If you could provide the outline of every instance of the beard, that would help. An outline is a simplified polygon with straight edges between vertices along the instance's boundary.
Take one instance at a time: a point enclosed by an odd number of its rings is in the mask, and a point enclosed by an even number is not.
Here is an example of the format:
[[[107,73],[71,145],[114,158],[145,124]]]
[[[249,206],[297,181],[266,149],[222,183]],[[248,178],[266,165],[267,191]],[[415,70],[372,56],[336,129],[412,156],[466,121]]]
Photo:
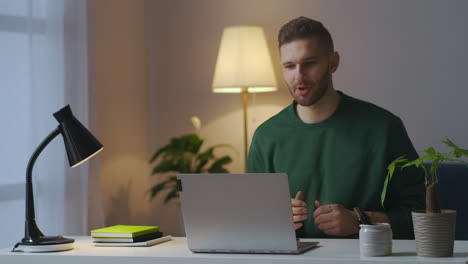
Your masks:
[[[320,101],[326,92],[331,81],[331,74],[330,70],[326,70],[328,71],[322,76],[323,77],[319,80],[317,88],[314,92],[314,90],[309,91],[309,93],[304,96],[299,95],[295,94],[294,90],[288,84],[290,93],[294,99],[299,105],[304,106],[311,106]],[[307,82],[303,84],[307,85],[305,86],[310,86]]]

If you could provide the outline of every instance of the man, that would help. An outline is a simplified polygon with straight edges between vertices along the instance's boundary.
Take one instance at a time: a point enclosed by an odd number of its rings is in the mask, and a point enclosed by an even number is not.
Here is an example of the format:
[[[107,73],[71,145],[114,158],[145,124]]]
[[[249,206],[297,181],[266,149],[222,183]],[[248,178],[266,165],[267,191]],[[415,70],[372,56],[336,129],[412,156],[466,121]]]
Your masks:
[[[282,27],[278,35],[281,65],[285,81],[294,100],[292,104],[259,126],[254,135],[249,153],[248,172],[279,172],[288,173],[291,194],[298,193],[292,200],[292,207],[295,226],[300,237],[346,237],[358,234],[359,224],[357,216],[352,209],[356,207],[361,208],[368,216],[372,222],[390,222],[395,238],[413,238],[411,215],[411,210],[424,208],[425,187],[423,175],[415,170],[398,171],[389,183],[384,207],[381,203],[381,194],[389,163],[396,158],[405,155],[410,160],[416,158],[417,154],[400,119],[388,111],[368,102],[356,99],[334,89],[332,75],[339,66],[340,56],[334,49],[332,39],[328,31],[320,22],[304,17],[299,17],[289,22]]]

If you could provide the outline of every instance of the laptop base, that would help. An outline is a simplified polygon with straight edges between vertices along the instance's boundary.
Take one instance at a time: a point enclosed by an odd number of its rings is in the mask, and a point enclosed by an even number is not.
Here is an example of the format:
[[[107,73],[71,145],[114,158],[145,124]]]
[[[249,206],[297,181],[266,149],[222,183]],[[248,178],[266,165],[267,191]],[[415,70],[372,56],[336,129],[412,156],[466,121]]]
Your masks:
[[[296,250],[236,250],[214,249],[212,250],[208,249],[192,249],[190,250],[194,253],[208,253],[241,254],[279,254],[296,255],[301,254],[314,248],[318,246],[319,242],[297,242],[298,249]]]

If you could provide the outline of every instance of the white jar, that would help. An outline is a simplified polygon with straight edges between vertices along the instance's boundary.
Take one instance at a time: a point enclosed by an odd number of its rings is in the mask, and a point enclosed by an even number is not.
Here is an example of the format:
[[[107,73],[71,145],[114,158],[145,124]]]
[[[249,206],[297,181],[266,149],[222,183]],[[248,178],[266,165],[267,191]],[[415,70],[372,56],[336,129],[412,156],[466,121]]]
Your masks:
[[[359,237],[360,245],[360,252],[361,256],[369,257],[384,256],[390,255],[392,252],[392,236],[393,236],[390,224],[386,223],[378,223],[371,225],[360,225]]]

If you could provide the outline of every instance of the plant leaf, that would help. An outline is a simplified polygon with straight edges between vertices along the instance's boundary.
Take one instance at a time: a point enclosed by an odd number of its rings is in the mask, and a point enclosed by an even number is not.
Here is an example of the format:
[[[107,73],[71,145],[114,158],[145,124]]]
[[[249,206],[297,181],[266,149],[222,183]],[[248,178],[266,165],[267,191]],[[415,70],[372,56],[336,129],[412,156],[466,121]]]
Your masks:
[[[200,148],[203,143],[203,139],[202,141],[196,134],[190,134],[188,135],[182,136],[179,140],[178,144],[180,144],[179,146],[181,151],[193,153],[195,154],[198,153]]]
[[[433,147],[430,147],[425,150],[422,151],[427,154],[421,158],[426,161],[426,160],[428,161],[429,160],[433,160],[437,158],[437,153]]]
[[[209,173],[225,173],[229,172],[227,170],[223,168],[223,166],[232,162],[232,160],[230,156],[224,156],[216,160],[215,161],[208,170]]]
[[[440,161],[439,159],[435,159],[432,164],[430,169],[431,179],[432,182],[436,183],[438,182],[438,178],[437,174]]]
[[[197,156],[197,160],[208,160],[213,159],[215,158],[213,152],[215,147],[210,147],[210,148],[206,150],[207,151],[201,153]]]
[[[387,173],[387,174],[386,178],[384,182],[383,189],[381,195],[381,204],[383,208],[385,208],[384,204],[386,196],[388,185],[389,178],[391,177],[390,172],[389,170]]]
[[[155,197],[158,193],[166,188],[166,186],[168,183],[167,179],[166,181],[160,183],[156,185],[150,189],[151,193],[150,194],[151,198]]]
[[[170,144],[166,145],[158,149],[153,155],[150,160],[150,163],[154,162],[161,154],[165,152],[169,149],[170,149],[170,145],[168,145]]]
[[[399,163],[400,164],[408,162],[408,160],[404,158],[406,156],[404,155],[397,158],[390,163],[387,168],[387,173],[386,178],[384,182],[383,188],[381,194],[381,204],[383,208],[385,208],[384,205],[385,200],[388,186],[389,181],[391,180],[396,169]]]
[[[195,170],[195,172],[199,173],[202,172],[202,168],[211,160],[215,159],[215,157],[213,153],[214,147],[211,147],[206,151],[197,156],[197,160],[198,164]]]
[[[172,190],[167,194],[167,195],[164,201],[164,204],[166,204],[171,200],[175,198],[178,198],[179,196],[179,194],[177,188],[176,188]]]
[[[445,143],[448,146],[452,148],[453,150],[453,152],[456,158],[460,158],[462,156],[468,157],[468,150],[462,149],[460,148],[456,145],[450,140],[447,138],[443,141],[441,142]]]
[[[419,158],[417,159],[416,159],[410,162],[406,162],[402,167],[403,168],[414,166],[414,167],[419,168],[424,165],[423,164],[423,163],[421,159]]]
[[[168,186],[169,184],[177,182],[177,179],[175,175],[170,175],[169,178],[162,182],[161,182],[154,186],[149,190],[150,192],[150,198],[152,199],[156,196],[162,191],[168,188],[172,187],[173,186]]]
[[[173,160],[164,160],[166,161],[162,161],[160,164],[153,168],[152,173],[153,175],[156,174],[173,171],[178,172],[178,168],[179,168],[176,163],[175,164]]]

